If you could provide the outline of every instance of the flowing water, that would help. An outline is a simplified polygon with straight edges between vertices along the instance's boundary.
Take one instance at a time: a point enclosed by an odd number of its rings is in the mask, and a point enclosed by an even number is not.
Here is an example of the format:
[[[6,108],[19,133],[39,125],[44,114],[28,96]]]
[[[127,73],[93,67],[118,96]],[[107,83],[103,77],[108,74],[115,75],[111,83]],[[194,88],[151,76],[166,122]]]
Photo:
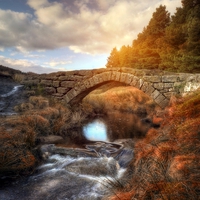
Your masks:
[[[102,199],[105,195],[110,194],[110,190],[107,189],[111,186],[107,183],[110,181],[114,181],[122,176],[125,170],[124,168],[119,169],[116,161],[112,158],[101,157],[99,158],[86,158],[82,157],[78,158],[74,158],[67,156],[55,155],[51,155],[45,163],[38,168],[36,173],[28,178],[19,182],[17,182],[0,190],[0,199],[5,200],[48,200],[82,200],[86,199],[89,200]]]
[[[126,171],[127,166],[133,157],[133,150],[125,145],[123,141],[125,139],[137,137],[143,137],[149,128],[149,124],[142,120],[138,116],[128,113],[113,112],[102,118],[97,118],[90,121],[83,127],[82,133],[84,137],[93,142],[85,146],[85,149],[77,149],[77,156],[70,156],[64,153],[67,149],[49,145],[47,149],[51,147],[51,151],[43,152],[49,154],[43,162],[36,170],[34,174],[11,183],[0,187],[0,199],[5,200],[85,200],[83,199],[92,200],[101,199],[109,194],[114,194],[110,184],[122,178]],[[18,91],[21,86],[15,86],[10,92],[0,95],[1,99],[11,96]]]
[[[138,132],[141,127],[146,125],[141,120],[137,121],[138,119],[135,115],[122,113],[113,113],[103,118],[98,118],[91,121],[83,127],[83,132],[86,138],[95,142],[86,145],[85,150],[77,149],[79,153],[75,156],[70,156],[66,153],[67,149],[55,146],[56,145],[47,145],[46,149],[51,147],[51,151],[45,150],[49,155],[42,165],[39,166],[34,174],[26,178],[24,178],[4,187],[0,188],[0,199],[7,200],[54,200],[90,200],[102,199],[108,195],[113,194],[112,185],[111,183],[122,178],[126,172],[127,165],[129,164],[133,157],[133,150],[123,145],[120,139],[129,138],[139,134]],[[91,154],[81,154],[84,152]]]
[[[2,116],[9,115],[13,115],[17,113],[15,111],[14,113],[13,107],[18,104],[22,102],[23,102],[23,98],[24,98],[21,92],[20,92],[23,87],[23,85],[17,85],[16,83],[10,82],[9,82],[10,84],[9,85],[5,85],[5,81],[4,83],[3,80],[0,80],[0,86],[1,84],[0,93],[0,115],[4,115]]]

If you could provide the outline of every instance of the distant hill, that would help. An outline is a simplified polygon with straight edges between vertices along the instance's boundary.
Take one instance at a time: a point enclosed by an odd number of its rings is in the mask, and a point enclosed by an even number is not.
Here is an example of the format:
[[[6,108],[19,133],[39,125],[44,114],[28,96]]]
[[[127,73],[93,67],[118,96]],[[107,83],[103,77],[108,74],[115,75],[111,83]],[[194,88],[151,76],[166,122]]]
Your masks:
[[[24,74],[19,70],[18,70],[4,66],[0,65],[0,75],[3,76],[8,76],[12,77],[16,74]]]

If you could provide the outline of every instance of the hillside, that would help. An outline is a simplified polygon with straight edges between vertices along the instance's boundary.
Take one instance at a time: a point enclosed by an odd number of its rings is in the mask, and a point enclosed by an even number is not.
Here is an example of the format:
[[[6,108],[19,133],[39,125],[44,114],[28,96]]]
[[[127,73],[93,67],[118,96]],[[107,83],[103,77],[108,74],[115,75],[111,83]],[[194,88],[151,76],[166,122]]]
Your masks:
[[[3,76],[11,76],[12,77],[16,74],[21,74],[23,73],[19,70],[16,70],[12,68],[7,67],[2,65],[0,65],[0,75]]]

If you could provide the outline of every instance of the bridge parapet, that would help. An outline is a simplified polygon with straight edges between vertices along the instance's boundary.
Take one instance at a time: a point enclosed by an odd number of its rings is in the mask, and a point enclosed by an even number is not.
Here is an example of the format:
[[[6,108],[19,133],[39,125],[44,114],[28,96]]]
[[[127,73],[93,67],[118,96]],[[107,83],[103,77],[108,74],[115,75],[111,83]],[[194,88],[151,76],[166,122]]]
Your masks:
[[[27,76],[23,83],[28,85],[36,84],[40,84],[44,86],[47,93],[58,99],[67,101],[65,102],[71,104],[78,102],[90,92],[101,85],[109,82],[114,81],[120,82],[137,88],[141,90],[145,93],[152,97],[157,104],[162,108],[166,107],[168,104],[171,96],[179,94],[182,95],[189,92],[200,88],[200,74],[178,73],[172,73],[163,71],[155,70],[142,70],[126,68],[113,68],[111,69],[83,70],[60,72],[48,74],[36,75]]]

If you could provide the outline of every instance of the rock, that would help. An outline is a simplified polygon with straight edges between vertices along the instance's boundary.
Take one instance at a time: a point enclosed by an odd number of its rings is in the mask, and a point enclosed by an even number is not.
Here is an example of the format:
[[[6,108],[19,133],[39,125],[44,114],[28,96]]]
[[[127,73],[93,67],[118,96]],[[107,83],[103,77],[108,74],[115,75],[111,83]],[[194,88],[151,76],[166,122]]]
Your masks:
[[[53,147],[54,147],[54,144],[46,144],[48,145],[43,145],[38,147],[38,152],[40,157],[41,156],[44,160],[48,159],[49,155],[51,155]]]
[[[118,162],[120,167],[122,168],[126,168],[131,161],[132,161],[133,157],[133,150],[124,148],[115,158]]]
[[[117,173],[119,167],[117,162],[115,159],[111,158],[102,157],[100,158],[84,159],[76,160],[76,162],[73,162],[66,166],[66,170],[73,173],[80,174],[96,176],[115,176]]]
[[[132,148],[130,149],[134,148],[134,146],[135,142],[134,142],[133,138],[130,138],[126,139],[118,139],[113,142],[118,143],[122,145],[124,146],[122,147],[128,148]]]
[[[61,136],[51,135],[50,136],[46,136],[45,138],[45,136],[41,137],[39,137],[36,139],[37,143],[42,144],[57,144],[65,142],[63,138]]]

